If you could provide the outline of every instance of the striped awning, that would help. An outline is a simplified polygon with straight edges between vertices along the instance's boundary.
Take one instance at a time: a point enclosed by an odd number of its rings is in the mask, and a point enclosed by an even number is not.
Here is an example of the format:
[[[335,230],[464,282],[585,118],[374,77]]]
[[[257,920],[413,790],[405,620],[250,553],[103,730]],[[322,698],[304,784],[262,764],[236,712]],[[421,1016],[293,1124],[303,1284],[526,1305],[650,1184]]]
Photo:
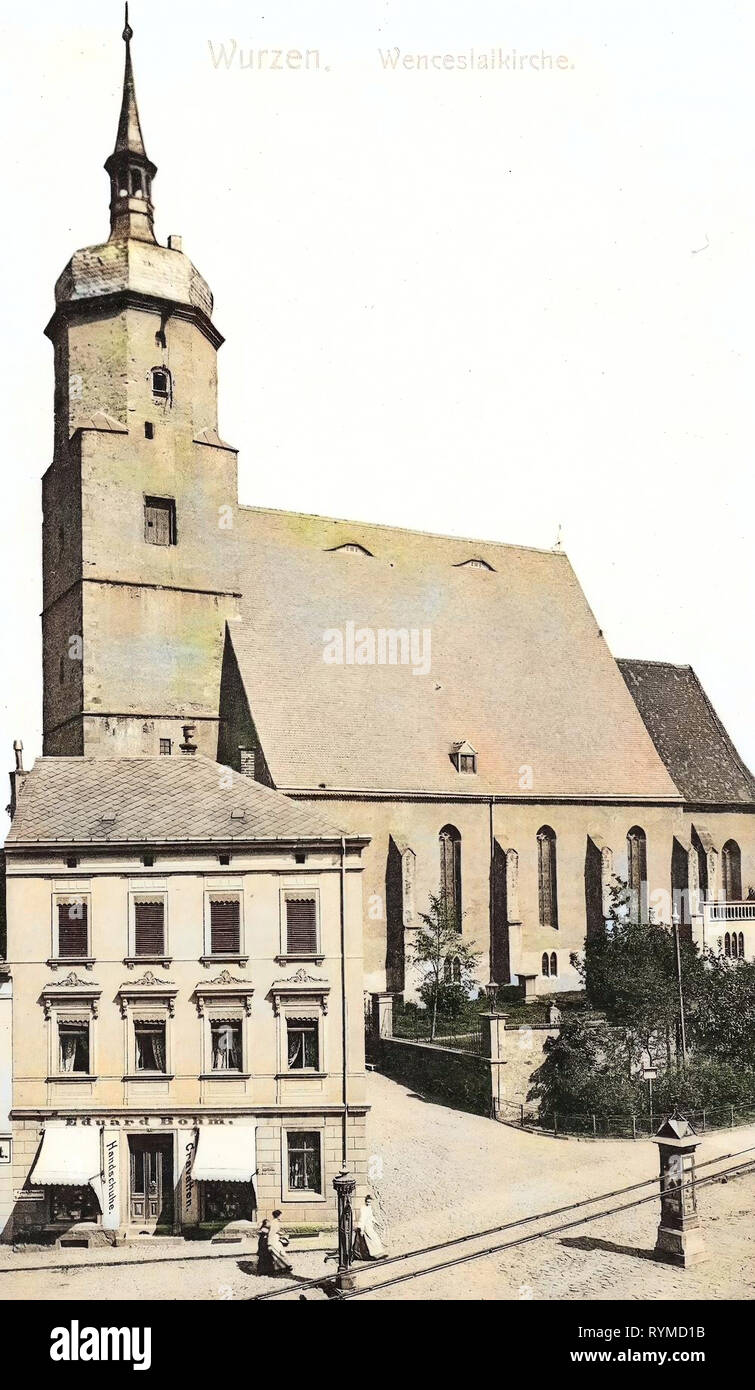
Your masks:
[[[199,1181],[249,1182],[256,1172],[255,1125],[246,1123],[238,1124],[207,1125],[200,1128],[192,1166],[192,1178]]]
[[[44,1186],[61,1185],[84,1186],[90,1183],[99,1195],[102,1162],[101,1155],[100,1127],[92,1125],[63,1125],[47,1124],[44,1129],[42,1145],[29,1178],[31,1184]]]

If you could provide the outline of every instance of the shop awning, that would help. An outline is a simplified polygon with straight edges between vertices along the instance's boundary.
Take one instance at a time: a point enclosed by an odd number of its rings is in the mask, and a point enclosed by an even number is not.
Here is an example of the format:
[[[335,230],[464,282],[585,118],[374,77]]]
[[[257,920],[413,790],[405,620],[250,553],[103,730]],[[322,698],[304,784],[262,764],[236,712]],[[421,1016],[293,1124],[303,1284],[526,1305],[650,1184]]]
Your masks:
[[[198,1133],[198,1140],[192,1167],[192,1178],[198,1181],[249,1182],[256,1173],[255,1127],[251,1124],[224,1124],[201,1126]]]
[[[45,1125],[42,1146],[29,1179],[30,1183],[36,1185],[68,1185],[83,1186],[90,1183],[99,1193],[101,1169],[101,1152],[100,1129],[96,1126],[61,1126]]]

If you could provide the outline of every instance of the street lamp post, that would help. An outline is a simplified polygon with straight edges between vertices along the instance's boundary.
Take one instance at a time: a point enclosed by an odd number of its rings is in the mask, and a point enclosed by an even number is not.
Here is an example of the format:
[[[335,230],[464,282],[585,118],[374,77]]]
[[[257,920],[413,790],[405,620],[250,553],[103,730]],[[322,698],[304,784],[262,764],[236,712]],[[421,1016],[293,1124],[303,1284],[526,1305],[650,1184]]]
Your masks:
[[[680,944],[680,914],[675,910],[672,916],[672,924],[679,1003],[680,1031],[680,1037],[682,1064],[686,1066],[687,1056],[686,1032]]]
[[[336,1278],[337,1287],[341,1292],[354,1289],[356,1281],[351,1265],[353,1238],[353,1214],[351,1202],[356,1186],[356,1179],[345,1170],[332,1180],[337,1195],[338,1207],[338,1266]]]

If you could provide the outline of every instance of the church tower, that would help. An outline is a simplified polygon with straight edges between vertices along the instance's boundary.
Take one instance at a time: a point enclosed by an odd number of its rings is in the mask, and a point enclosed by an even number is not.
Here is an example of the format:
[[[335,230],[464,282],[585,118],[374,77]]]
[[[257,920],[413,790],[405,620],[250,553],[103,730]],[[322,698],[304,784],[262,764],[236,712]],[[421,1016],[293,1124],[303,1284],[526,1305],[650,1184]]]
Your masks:
[[[157,170],[147,155],[137,108],[127,7],[123,96],[114,149],[104,165],[110,180],[110,234],[106,243],[75,252],[55,286],[55,312],[45,331],[54,346],[55,418],[53,460],[43,479],[44,754],[133,755],[177,751],[182,739],[212,757],[217,751],[219,692],[225,622],[237,612],[238,589],[234,523],[237,498],[236,452],[219,438],[217,424],[217,351],[223,340],[212,321],[212,292],[173,236],[160,246],[154,231],[153,183]],[[183,725],[195,726],[185,740]]]

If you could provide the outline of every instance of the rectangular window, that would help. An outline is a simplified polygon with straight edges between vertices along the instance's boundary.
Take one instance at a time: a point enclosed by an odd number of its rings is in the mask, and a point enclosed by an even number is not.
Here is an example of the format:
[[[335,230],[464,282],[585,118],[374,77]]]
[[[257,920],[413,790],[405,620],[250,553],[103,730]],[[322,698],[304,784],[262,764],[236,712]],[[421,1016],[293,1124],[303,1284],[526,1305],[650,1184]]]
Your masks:
[[[134,904],[134,952],[136,956],[146,956],[163,955],[165,948],[164,915],[164,901],[160,899],[155,901],[137,900]]]
[[[288,1068],[292,1070],[319,1070],[319,1032],[317,1019],[287,1019],[287,1052]]]
[[[287,953],[293,955],[311,955],[317,953],[317,910],[315,898],[286,898]]]
[[[218,899],[212,898],[210,905],[211,954],[240,954],[240,902],[238,898],[228,899]]]
[[[89,1028],[86,1022],[68,1022],[60,1021],[58,1025],[59,1049],[59,1070],[61,1074],[88,1074],[90,1069]]]
[[[291,1191],[296,1191],[321,1193],[321,1161],[319,1132],[294,1130],[287,1133],[288,1160],[288,1186]]]
[[[159,751],[160,755],[172,755],[172,740],[168,738],[160,738],[159,743]]]
[[[58,956],[68,958],[84,958],[88,956],[88,903],[82,900],[70,900],[58,903]]]
[[[242,1070],[242,1025],[240,1020],[236,1021],[211,1021],[212,1070],[223,1072]]]
[[[136,1055],[136,1069],[140,1072],[166,1073],[166,1024],[158,1022],[134,1022],[134,1028]]]
[[[145,533],[145,540],[149,543],[162,546],[168,546],[176,543],[176,524],[175,501],[171,499],[152,497],[146,497],[144,511]]]

